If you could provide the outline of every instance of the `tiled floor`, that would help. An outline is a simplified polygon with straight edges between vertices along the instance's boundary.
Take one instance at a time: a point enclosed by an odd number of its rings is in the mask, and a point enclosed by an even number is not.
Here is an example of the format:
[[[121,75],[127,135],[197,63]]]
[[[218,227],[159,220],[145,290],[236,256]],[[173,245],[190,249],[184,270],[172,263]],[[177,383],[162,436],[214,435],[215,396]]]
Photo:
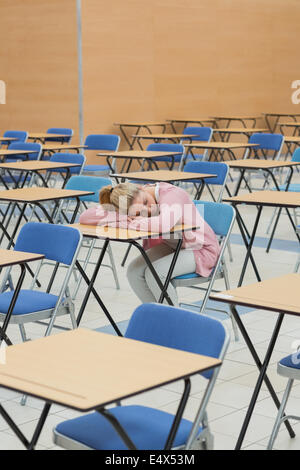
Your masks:
[[[215,449],[233,449],[250,399],[257,376],[257,370],[245,344],[241,339],[235,343],[233,338],[208,407],[208,413],[211,426],[215,439]],[[126,277],[126,268],[120,266],[126,247],[121,244],[112,244],[120,282],[120,290],[116,290],[111,272],[106,268],[102,268],[96,286],[103,300],[118,323],[128,320],[139,301],[130,290]],[[265,450],[274,421],[276,411],[264,385],[244,442],[244,449]],[[257,247],[253,250],[262,278],[267,279],[293,272],[298,253],[298,244],[289,245],[294,251],[280,250],[275,247],[267,255],[262,247]],[[29,398],[25,407],[20,405],[20,395],[0,388],[0,399],[5,408],[14,418],[26,436],[30,437],[34,429],[43,404],[35,399]],[[282,357],[290,353],[293,341],[300,338],[300,320],[295,317],[286,317],[270,363],[268,374],[280,398],[287,382],[276,374],[276,363]],[[260,355],[264,356],[276,317],[272,312],[252,311],[241,316]],[[175,410],[180,398],[181,384],[176,384],[131,399],[127,402],[149,404],[171,412]],[[57,406],[53,406],[38,444],[38,449],[57,449],[52,443],[52,429],[59,422],[76,415],[76,412]],[[236,235],[232,244],[233,262],[228,262],[231,285],[236,287],[245,253],[245,248],[238,241],[238,226],[233,231]],[[101,312],[95,300],[90,298],[81,326],[87,328],[96,329],[107,325],[107,320]],[[295,424],[296,437],[291,440],[283,426],[275,443],[275,449],[300,449],[300,424]],[[22,446],[4,421],[0,418],[0,450],[9,449],[22,449]],[[204,386],[204,379],[198,378],[193,381],[191,397],[185,413],[186,417],[192,419],[199,403]],[[283,215],[275,238],[292,242],[296,240],[286,216]],[[300,384],[295,383],[288,407],[288,412],[294,414],[300,413]],[[273,209],[264,209],[258,232],[259,237],[266,237],[266,229]],[[183,301],[199,301],[199,293],[189,289],[179,289],[179,298]],[[44,328],[39,325],[33,324],[27,327],[28,337],[32,339],[40,337],[44,334]],[[256,212],[254,207],[243,207],[242,212],[250,227]],[[14,342],[20,342],[20,337],[17,327],[11,326],[7,332]],[[252,268],[249,265],[244,283],[256,282]],[[76,303],[78,309],[85,291],[85,285],[82,283]],[[57,322],[62,325],[70,325],[68,318],[62,318]],[[223,283],[219,280],[215,287],[224,289]],[[231,331],[230,320],[223,320]],[[130,254],[131,258],[137,254],[132,249]],[[47,277],[47,269],[42,276]],[[297,173],[295,179],[300,181]]]

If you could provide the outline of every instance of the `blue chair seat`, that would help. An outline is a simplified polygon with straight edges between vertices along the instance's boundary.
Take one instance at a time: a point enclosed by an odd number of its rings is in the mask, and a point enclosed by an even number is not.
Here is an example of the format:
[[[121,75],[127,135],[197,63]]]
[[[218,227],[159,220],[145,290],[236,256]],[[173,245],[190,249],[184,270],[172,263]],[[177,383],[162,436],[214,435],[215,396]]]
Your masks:
[[[300,192],[300,183],[289,184],[288,191],[291,192]],[[287,186],[286,184],[282,184],[284,185],[279,185],[279,188],[281,191],[285,191]],[[276,188],[272,188],[272,190],[277,190]]]
[[[86,165],[84,168],[84,172],[95,172],[106,171],[110,171],[110,167],[106,165]]]
[[[140,406],[120,406],[109,410],[111,414],[115,416],[135,445],[140,450],[161,450],[166,441],[174,419],[174,415],[156,409]],[[90,448],[100,450],[129,450],[107,419],[98,413],[93,413],[87,415],[60,423],[56,428],[54,432],[62,435],[81,443]],[[185,444],[192,427],[192,423],[182,418],[174,443],[174,447],[180,446]]]
[[[195,273],[191,273],[187,274],[174,277],[173,279],[191,279],[201,277],[199,274]]]
[[[194,159],[193,156],[190,154],[188,154],[185,159],[185,161],[202,161],[204,156],[203,154],[194,154]]]
[[[21,315],[50,309],[54,308],[57,302],[58,298],[56,295],[51,294],[38,291],[28,290],[21,290],[18,297],[16,304],[14,308],[13,315]],[[0,313],[5,314],[7,313],[13,294],[13,291],[0,294]]]
[[[279,364],[285,367],[291,368],[295,369],[300,370],[300,359],[299,361],[300,352],[298,355],[294,354],[292,354],[280,360]],[[296,355],[298,360],[296,362],[295,359]]]

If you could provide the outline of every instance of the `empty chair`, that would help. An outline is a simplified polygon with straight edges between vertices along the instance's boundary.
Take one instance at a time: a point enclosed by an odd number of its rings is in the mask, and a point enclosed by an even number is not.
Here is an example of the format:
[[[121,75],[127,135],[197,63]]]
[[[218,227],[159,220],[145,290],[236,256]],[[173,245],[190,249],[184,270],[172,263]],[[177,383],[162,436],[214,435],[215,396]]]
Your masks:
[[[114,152],[118,151],[120,143],[120,138],[118,135],[104,134],[91,134],[86,137],[84,145],[88,147],[84,150],[97,150],[100,152],[101,150]],[[88,164],[90,165],[85,165],[84,169],[84,173],[88,173],[107,174],[109,173],[110,169],[108,165],[92,165]],[[115,165],[114,161],[112,165]]]
[[[14,143],[21,142],[26,142],[28,137],[28,133],[24,131],[17,131],[14,130],[10,131],[6,131],[3,135],[3,137],[18,139],[13,141]],[[4,145],[8,145],[12,142],[10,141],[2,141],[2,144]]]
[[[50,162],[61,163],[68,163],[79,164],[80,166],[67,169],[65,168],[57,169],[49,171],[47,177],[47,181],[54,173],[56,176],[61,175],[63,179],[63,187],[65,187],[67,180],[73,175],[79,175],[82,171],[86,160],[84,154],[70,153],[65,153],[59,152],[52,155],[49,160]],[[55,178],[54,182],[57,182],[57,178]]]
[[[37,143],[19,142],[12,142],[8,147],[9,150],[31,151],[35,153],[28,154],[8,155],[5,158],[6,162],[12,162],[30,160],[40,160],[42,153],[42,148],[41,144]],[[11,171],[9,176],[5,170],[1,170],[2,174],[2,181],[8,190],[10,183],[13,183],[14,187],[18,187],[22,183],[31,181],[32,176],[28,175],[26,178],[26,181],[24,181],[25,177],[23,172],[15,172]]]
[[[274,209],[267,230],[268,234],[274,221],[274,224],[271,235],[268,243],[267,252],[270,249],[281,214],[282,216],[282,209]],[[281,191],[300,192],[300,183],[289,183],[289,173],[284,184],[278,186]],[[300,163],[300,148],[297,148],[294,152],[291,161]],[[297,209],[293,209],[295,225],[298,223],[297,218]],[[273,190],[278,190],[274,186]],[[287,212],[283,212],[285,214]],[[275,223],[274,220],[275,218]]]
[[[46,131],[51,135],[52,134],[56,134],[65,135],[65,137],[58,137],[52,136],[54,137],[45,138],[45,143],[58,142],[65,144],[70,143],[71,140],[73,135],[73,129],[67,128],[50,128]]]
[[[34,152],[34,153],[13,155],[7,155],[5,158],[8,162],[20,160],[40,160],[42,153],[42,145],[38,143],[22,142],[13,142],[9,145],[8,149],[11,150],[30,151]]]
[[[49,335],[51,332],[57,317],[63,315],[69,315],[71,320],[72,328],[77,327],[74,311],[74,305],[71,298],[68,285],[78,253],[82,239],[81,233],[77,229],[66,226],[42,223],[29,222],[23,226],[19,234],[15,245],[14,250],[41,254],[45,256],[45,260],[40,261],[35,272],[30,289],[21,289],[10,320],[10,324],[18,324],[23,341],[27,340],[24,326],[26,323],[44,320],[48,320],[46,331],[45,335]],[[3,289],[11,273],[11,267],[6,272],[3,280],[0,297],[0,321],[4,322],[13,295],[13,291],[3,293]],[[49,261],[55,263],[53,273],[50,273],[48,279],[48,285],[43,291],[36,288],[37,280],[43,266],[47,266]],[[64,276],[55,283],[55,276],[61,264],[64,268],[63,270]],[[57,292],[53,291],[57,288]],[[47,270],[49,273],[49,266]]]
[[[251,156],[258,158],[278,160],[280,157],[281,152],[284,141],[284,136],[280,134],[260,133],[253,133],[249,138],[248,142],[252,144],[258,144],[258,146],[252,148],[244,155],[248,158]]]
[[[216,177],[210,178],[204,178],[203,183],[198,180],[190,180],[194,185],[196,190],[196,194],[194,199],[199,199],[205,187],[207,188],[214,202],[221,202],[229,170],[228,164],[222,162],[190,161],[185,166],[183,170],[185,172],[197,173],[210,174],[216,175]],[[213,187],[217,186],[219,190],[217,195],[214,195],[212,191],[211,186]]]
[[[232,229],[235,219],[235,211],[232,206],[224,203],[220,203],[204,201],[194,201],[203,218],[213,230],[219,239],[220,245],[220,253],[216,265],[209,277],[205,278],[196,273],[192,273],[175,277],[170,281],[174,287],[191,287],[200,289],[205,291],[204,297],[200,306],[188,303],[183,303],[183,305],[190,305],[199,309],[200,313],[206,312],[210,309],[206,307],[211,290],[212,291],[215,280],[222,278],[225,282],[226,289],[230,290],[228,272],[224,258],[224,252],[229,240]],[[237,327],[230,312],[224,311],[231,318],[236,340],[238,337]],[[209,284],[206,288],[197,287],[199,284]]]
[[[183,134],[196,135],[197,137],[192,137],[192,142],[199,141],[210,142],[213,134],[213,129],[209,127],[202,127],[196,126],[198,127],[189,126],[184,129]],[[194,160],[198,161],[205,160],[206,158],[207,151],[205,150],[204,154],[195,154],[195,152],[187,151],[183,161],[181,167],[182,168],[187,160]],[[181,143],[190,143],[188,138],[181,139]]]
[[[244,155],[244,158],[255,158],[264,159],[279,160],[284,142],[284,136],[280,134],[260,133],[254,133],[249,138],[248,142],[252,144],[258,144],[257,146],[247,149]],[[254,171],[248,170],[246,179],[248,183],[249,187],[251,187],[251,175],[254,173],[257,178],[258,174],[263,176],[263,188],[264,190],[269,183],[270,174],[262,171]],[[251,188],[254,189],[261,189],[259,188]]]
[[[111,179],[101,177],[80,175],[81,176],[72,176],[68,181],[66,185],[66,189],[73,190],[94,191],[93,195],[84,196],[80,198],[83,208],[87,209],[87,204],[91,202],[99,204],[99,193],[103,186],[111,185]],[[97,247],[97,240],[84,240],[82,247],[88,249],[84,259],[78,261],[83,262],[83,268],[85,271],[89,264],[96,264],[90,260],[95,249],[96,250],[101,250],[101,245]],[[109,243],[108,250],[107,248],[110,261],[110,265],[102,264],[102,267],[107,267],[111,269],[115,280],[116,288],[119,289],[119,284],[117,272],[111,247]],[[72,296],[75,300],[82,280],[81,276],[78,280]]]
[[[178,308],[156,304],[143,304],[136,309],[131,318],[125,336],[127,338],[185,351],[217,358],[223,360],[229,343],[229,337],[221,322],[213,319]],[[174,418],[173,414],[152,407],[132,405],[108,408],[109,412],[117,419],[131,440],[138,450],[160,450],[165,448]],[[127,449],[126,445],[108,421],[98,411],[76,418],[65,421],[57,425],[54,431],[54,441],[56,445],[68,449],[123,450]],[[210,431],[206,409],[218,375],[220,367],[201,374],[207,384],[193,422],[182,418],[172,448],[181,449],[213,449],[213,437]]]
[[[184,152],[185,150],[183,145],[181,144],[163,143],[152,143],[147,146],[147,150],[150,151],[167,152],[171,152],[178,153],[178,155],[176,155],[172,158],[173,157],[156,157],[151,159],[151,161],[160,162],[165,162],[168,168],[171,170],[176,163],[180,165],[181,162],[184,156]]]
[[[277,415],[275,422],[268,444],[267,449],[270,450],[272,449],[280,428],[281,424],[288,420],[300,420],[300,416],[290,415],[285,415],[285,411],[288,400],[295,380],[300,380],[300,353],[299,348],[296,352],[280,360],[277,365],[277,371],[279,375],[288,379],[288,380],[283,396]]]

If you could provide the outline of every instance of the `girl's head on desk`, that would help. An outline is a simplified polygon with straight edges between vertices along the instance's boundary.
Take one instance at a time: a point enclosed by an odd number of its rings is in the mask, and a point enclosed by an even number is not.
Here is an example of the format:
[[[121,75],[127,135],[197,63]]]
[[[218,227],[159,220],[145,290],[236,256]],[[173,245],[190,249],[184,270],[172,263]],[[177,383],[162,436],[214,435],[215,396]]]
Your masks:
[[[110,206],[109,211],[113,209],[123,214],[127,214],[131,217],[136,217],[140,216],[147,217],[158,215],[159,211],[158,203],[156,197],[156,185],[147,185],[143,186],[130,183],[122,183],[115,186],[107,186],[101,189],[99,196],[100,204],[106,206]]]

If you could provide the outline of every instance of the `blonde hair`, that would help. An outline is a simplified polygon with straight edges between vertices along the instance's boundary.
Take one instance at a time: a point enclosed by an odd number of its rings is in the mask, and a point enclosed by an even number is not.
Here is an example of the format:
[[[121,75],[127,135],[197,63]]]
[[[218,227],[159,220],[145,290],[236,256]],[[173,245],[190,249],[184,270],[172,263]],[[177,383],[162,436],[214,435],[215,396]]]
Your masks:
[[[140,187],[132,183],[121,183],[113,187],[111,185],[103,187],[100,191],[99,196],[100,204],[106,206],[113,206],[115,210],[127,214],[129,208],[132,204],[134,199],[140,190]]]

